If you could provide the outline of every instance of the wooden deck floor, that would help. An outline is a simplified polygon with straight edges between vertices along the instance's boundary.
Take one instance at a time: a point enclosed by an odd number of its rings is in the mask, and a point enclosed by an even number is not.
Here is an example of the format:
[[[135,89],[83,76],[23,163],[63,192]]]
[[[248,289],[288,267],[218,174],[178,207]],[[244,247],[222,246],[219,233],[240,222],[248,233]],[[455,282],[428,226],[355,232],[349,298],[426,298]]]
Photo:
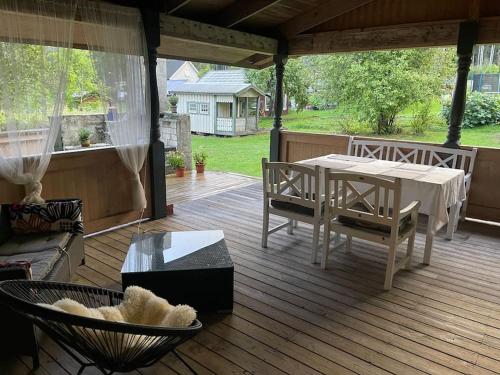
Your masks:
[[[259,179],[238,174],[211,171],[207,171],[203,174],[197,174],[196,171],[186,171],[185,177],[176,177],[175,174],[168,175],[166,179],[167,195],[167,203],[176,205],[183,202],[199,199],[205,197],[222,192],[227,190],[250,185],[256,183]]]
[[[181,347],[180,351],[200,374],[402,374],[500,374],[500,238],[485,234],[492,229],[461,228],[452,243],[439,236],[435,241],[432,265],[425,267],[421,266],[424,236],[421,232],[417,238],[414,270],[397,273],[391,292],[382,292],[386,252],[382,247],[354,240],[352,255],[340,251],[330,258],[330,269],[325,271],[309,263],[310,231],[304,224],[291,237],[284,231],[270,236],[269,248],[264,250],[260,246],[261,198],[259,183],[176,205],[176,214],[166,219],[145,223],[143,228],[150,230],[178,230],[223,229],[235,265],[234,310],[232,315],[203,317],[204,331]],[[79,269],[75,281],[113,288],[120,288],[120,271],[134,226],[86,239],[87,264]],[[41,355],[42,366],[35,374],[74,374],[76,363],[52,344],[45,341]],[[166,374],[187,373],[173,356],[169,355],[153,367],[134,374]],[[28,374],[29,359],[16,359],[0,368],[2,374]]]

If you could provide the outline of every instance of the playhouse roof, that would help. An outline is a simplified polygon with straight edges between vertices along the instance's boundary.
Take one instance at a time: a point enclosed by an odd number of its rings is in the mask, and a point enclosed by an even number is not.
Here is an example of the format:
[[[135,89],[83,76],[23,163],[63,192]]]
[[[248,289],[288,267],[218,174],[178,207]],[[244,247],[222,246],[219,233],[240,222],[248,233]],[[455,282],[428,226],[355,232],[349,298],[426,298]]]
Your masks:
[[[245,71],[242,69],[230,69],[226,70],[215,70],[207,72],[197,83],[184,83],[179,85],[170,92],[177,93],[194,93],[217,94],[224,94],[237,95],[249,89],[256,91],[259,95],[265,95],[262,91],[247,81]]]

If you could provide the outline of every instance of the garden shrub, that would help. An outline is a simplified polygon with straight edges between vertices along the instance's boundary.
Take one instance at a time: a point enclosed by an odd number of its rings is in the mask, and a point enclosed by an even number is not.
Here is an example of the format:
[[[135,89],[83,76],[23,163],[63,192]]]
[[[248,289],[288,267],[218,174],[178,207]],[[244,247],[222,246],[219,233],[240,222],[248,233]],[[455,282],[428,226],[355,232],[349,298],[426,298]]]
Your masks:
[[[336,120],[338,126],[335,126],[341,130],[341,134],[350,135],[355,135],[368,134],[371,132],[371,128],[364,122],[354,117],[346,116]]]
[[[409,122],[412,132],[416,135],[421,135],[425,133],[425,131],[429,129],[431,125],[442,125],[442,120],[432,113],[432,107],[431,102],[425,102],[423,103],[418,103],[413,111],[412,116]]]
[[[472,128],[485,125],[492,125],[500,123],[500,99],[495,95],[476,92],[468,93],[464,116],[463,123],[463,128]],[[451,108],[451,101],[444,101],[442,109],[442,114],[448,125],[449,123]]]

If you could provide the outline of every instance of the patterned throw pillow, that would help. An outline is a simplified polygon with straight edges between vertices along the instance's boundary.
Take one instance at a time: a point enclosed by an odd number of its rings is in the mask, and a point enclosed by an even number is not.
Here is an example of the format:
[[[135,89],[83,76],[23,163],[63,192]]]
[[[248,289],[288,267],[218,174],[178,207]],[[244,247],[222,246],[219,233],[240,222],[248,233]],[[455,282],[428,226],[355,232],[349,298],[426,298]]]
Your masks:
[[[12,230],[17,233],[64,232],[69,232],[73,234],[83,233],[83,227],[81,211],[82,205],[81,200],[76,199],[74,200],[67,200],[47,201],[43,204],[12,204],[10,207],[10,222]]]

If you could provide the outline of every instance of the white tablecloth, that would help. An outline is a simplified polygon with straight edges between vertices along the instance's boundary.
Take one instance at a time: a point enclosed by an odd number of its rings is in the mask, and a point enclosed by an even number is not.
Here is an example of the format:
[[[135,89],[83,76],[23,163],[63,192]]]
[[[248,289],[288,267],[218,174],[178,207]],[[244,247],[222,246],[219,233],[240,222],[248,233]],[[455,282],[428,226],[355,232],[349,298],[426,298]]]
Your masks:
[[[388,178],[394,178],[398,177],[402,179],[402,208],[415,200],[419,200],[421,204],[419,212],[428,215],[435,215],[434,229],[435,232],[449,221],[447,209],[458,202],[465,200],[466,194],[463,170],[389,161],[357,157],[353,156],[332,154],[326,156],[300,161],[300,164],[313,166],[317,165],[324,168],[328,168],[332,171],[352,172]],[[324,190],[324,182],[321,189]]]

